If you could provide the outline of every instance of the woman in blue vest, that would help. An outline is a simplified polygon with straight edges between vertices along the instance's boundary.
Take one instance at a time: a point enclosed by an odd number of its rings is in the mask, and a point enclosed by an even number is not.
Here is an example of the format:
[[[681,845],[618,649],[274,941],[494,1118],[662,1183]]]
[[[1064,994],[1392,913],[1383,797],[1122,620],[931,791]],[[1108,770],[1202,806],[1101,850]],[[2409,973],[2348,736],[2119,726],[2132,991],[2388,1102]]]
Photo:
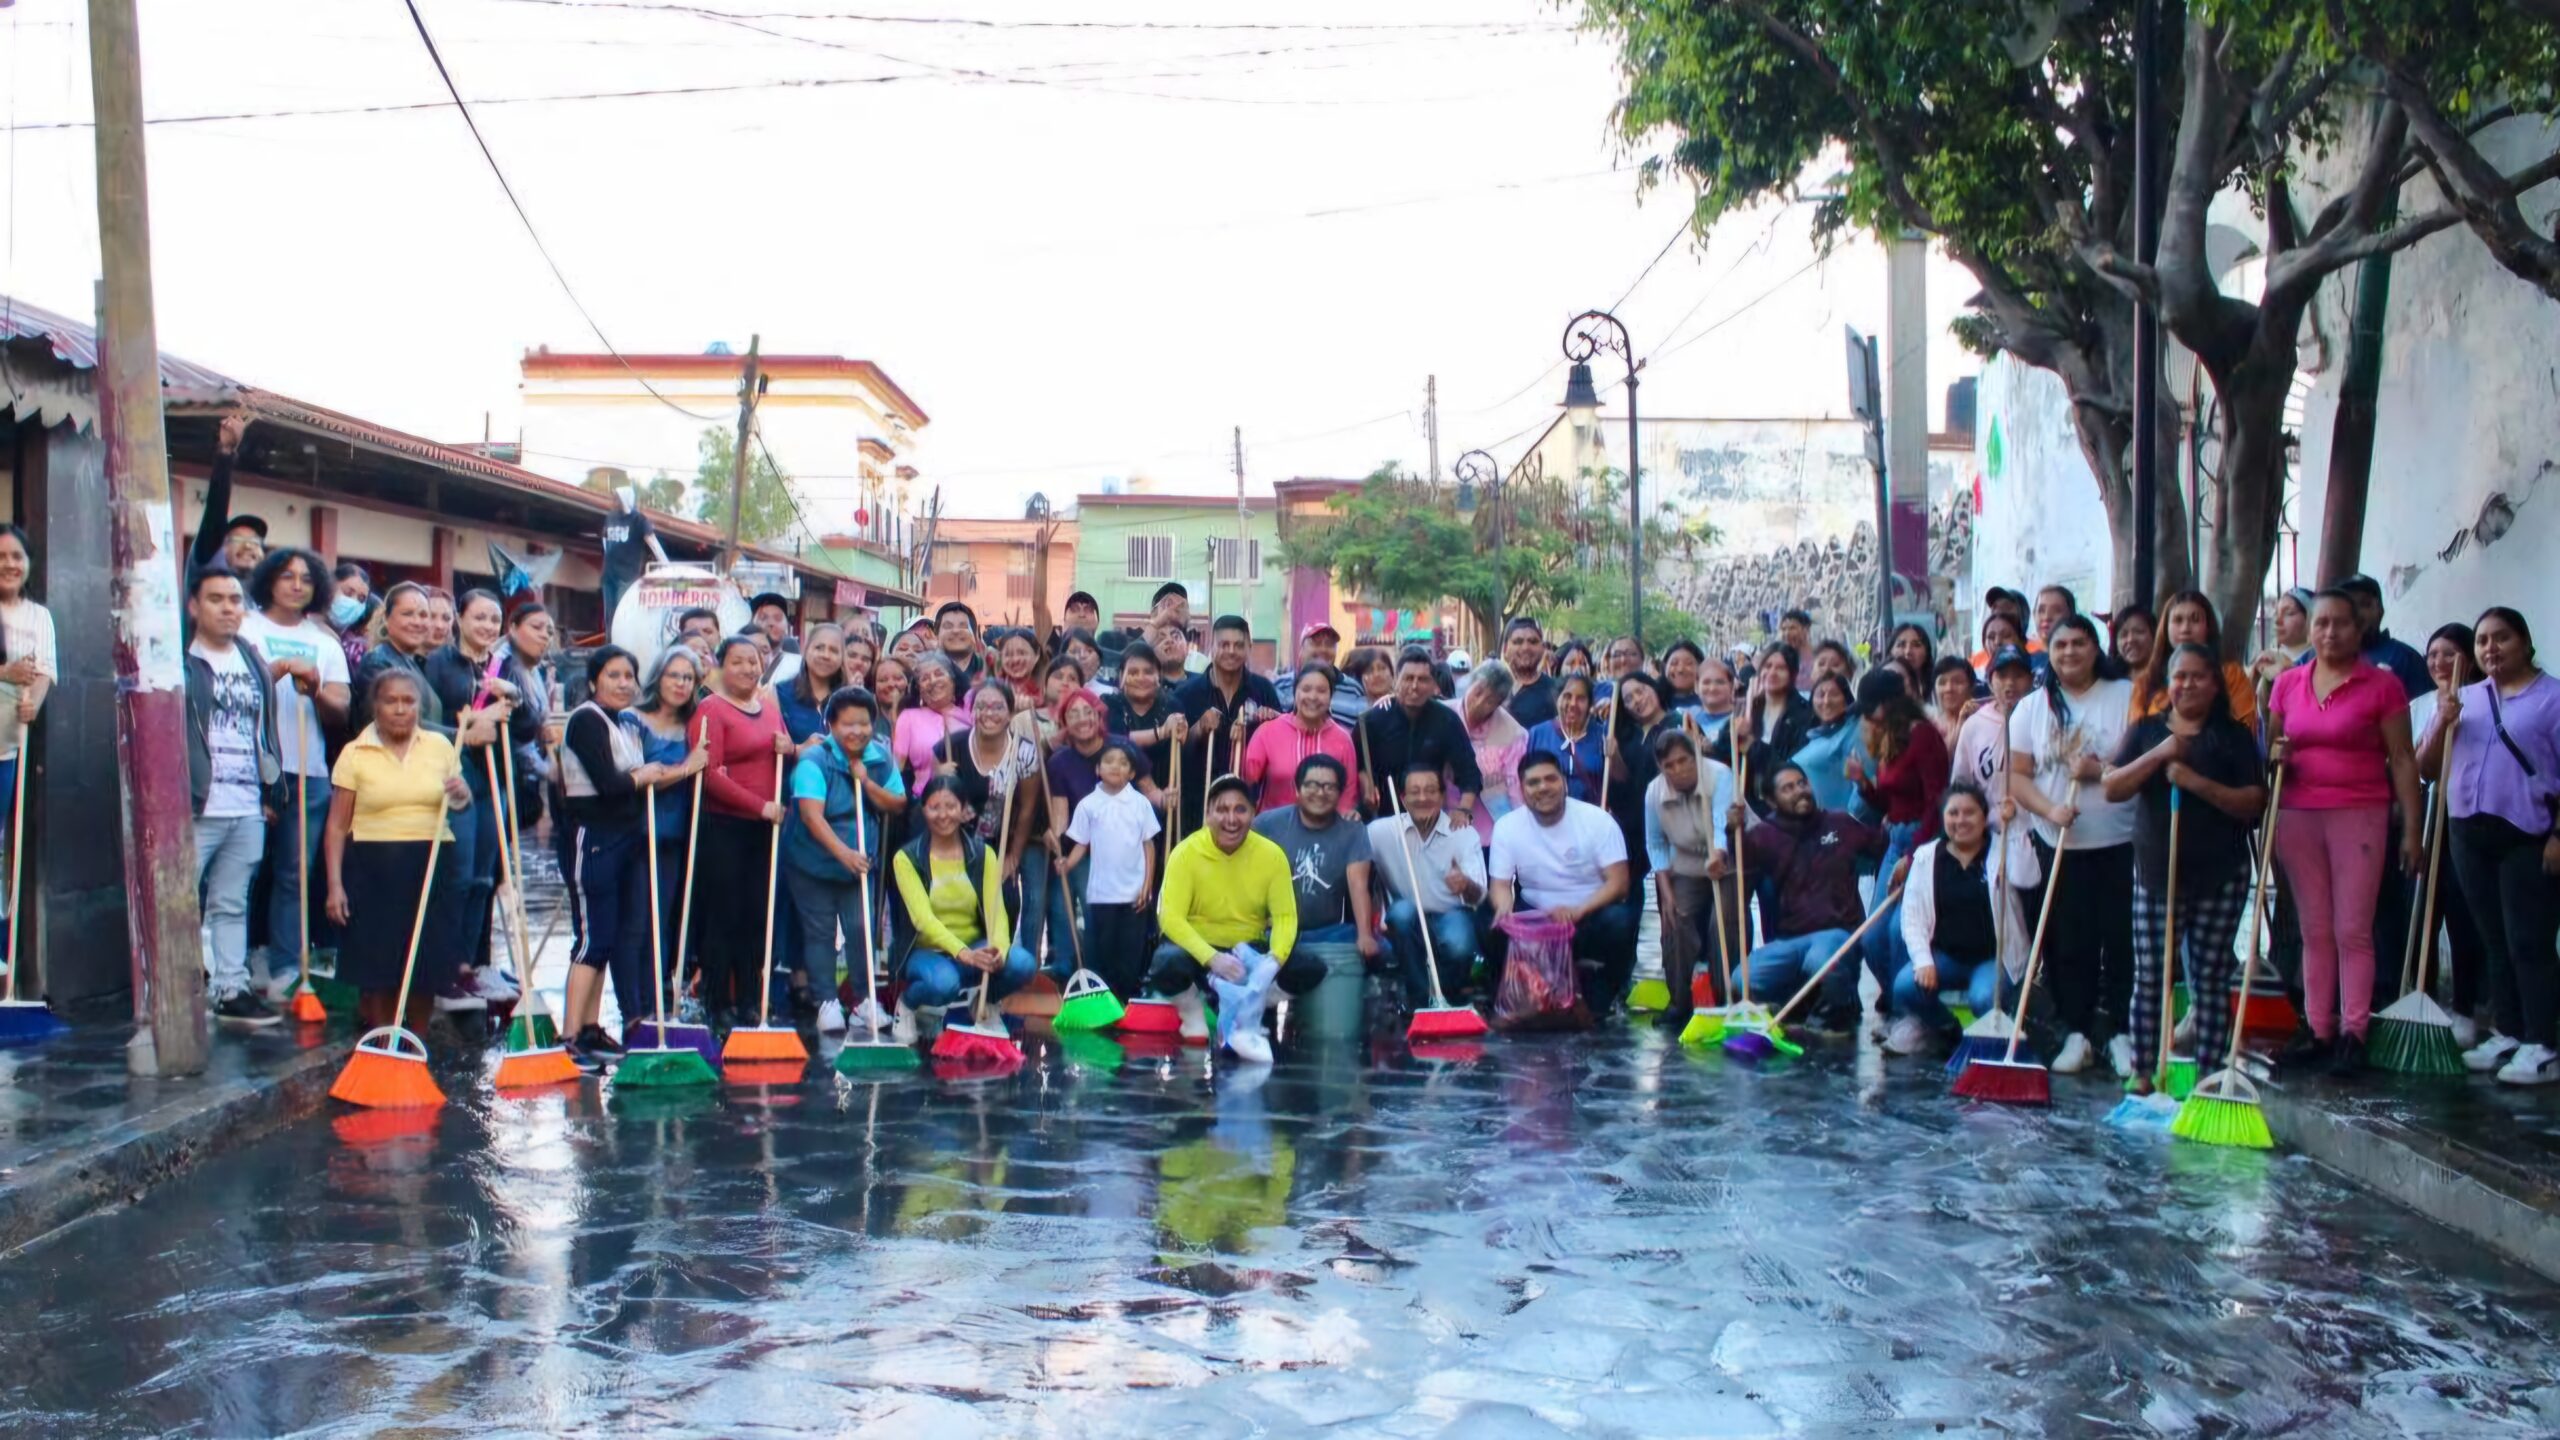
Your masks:
[[[873,874],[882,849],[885,818],[904,811],[907,799],[894,757],[876,734],[877,704],[868,689],[849,686],[837,689],[824,703],[825,737],[801,754],[789,781],[795,823],[784,832],[783,875],[802,929],[802,954],[821,1002],[817,1027],[824,1033],[843,1033],[847,1022],[838,995],[839,930],[846,948],[858,946],[875,931],[866,926],[864,877]],[[878,1013],[867,983],[861,1011],[874,1022]],[[873,975],[873,961],[856,953],[854,963]]]

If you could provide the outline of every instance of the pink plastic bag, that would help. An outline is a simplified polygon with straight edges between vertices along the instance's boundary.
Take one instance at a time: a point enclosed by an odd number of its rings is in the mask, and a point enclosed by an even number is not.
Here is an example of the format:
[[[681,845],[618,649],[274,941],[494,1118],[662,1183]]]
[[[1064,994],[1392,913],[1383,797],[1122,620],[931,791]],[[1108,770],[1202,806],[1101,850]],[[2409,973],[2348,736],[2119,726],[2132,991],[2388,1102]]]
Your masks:
[[[1589,1029],[1591,1018],[1579,995],[1573,945],[1574,927],[1542,913],[1515,912],[1496,922],[1509,938],[1508,954],[1495,1002],[1492,1024],[1502,1031]]]

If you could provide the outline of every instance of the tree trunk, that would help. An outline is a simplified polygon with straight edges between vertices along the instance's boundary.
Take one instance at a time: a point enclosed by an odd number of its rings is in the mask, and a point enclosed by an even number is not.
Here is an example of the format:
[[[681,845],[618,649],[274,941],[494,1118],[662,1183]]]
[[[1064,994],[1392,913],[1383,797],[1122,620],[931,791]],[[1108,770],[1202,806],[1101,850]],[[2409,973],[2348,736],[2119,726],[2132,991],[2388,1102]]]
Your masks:
[[[2187,528],[2186,506],[2173,458],[2179,453],[2180,414],[2174,401],[2163,394],[2155,419],[2160,428],[2159,452],[2166,462],[2155,489],[2157,553],[2154,568],[2160,595],[2141,597],[2134,595],[2134,504],[2131,461],[2132,305],[2127,301],[2113,306],[2098,326],[2103,353],[2078,352],[2074,366],[2056,368],[2073,399],[2073,425],[2107,515],[2111,542],[2110,612],[2139,599],[2156,607],[2160,597],[2195,586],[2185,540]]]
[[[2215,531],[2206,557],[2208,578],[2205,588],[2221,617],[2225,656],[2239,659],[2254,626],[2280,518],[2287,443],[2283,415],[2296,365],[2289,327],[2280,344],[2262,327],[2262,341],[2238,368],[2213,376],[2220,402],[2220,437],[2223,448],[2223,484],[2228,507],[2228,523]]]

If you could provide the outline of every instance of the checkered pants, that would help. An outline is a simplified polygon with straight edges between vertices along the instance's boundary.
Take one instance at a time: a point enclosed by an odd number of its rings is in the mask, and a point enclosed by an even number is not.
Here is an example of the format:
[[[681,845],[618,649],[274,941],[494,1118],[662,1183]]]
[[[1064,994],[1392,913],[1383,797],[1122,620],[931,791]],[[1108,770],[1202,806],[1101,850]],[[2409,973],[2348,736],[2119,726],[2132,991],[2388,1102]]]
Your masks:
[[[2235,939],[2246,914],[2250,877],[2244,870],[2209,888],[2190,883],[2181,886],[2179,928],[2180,965],[2189,980],[2195,1016],[2195,1055],[2204,1074],[2218,1069],[2228,1044],[2235,1003],[2232,992],[2237,966]],[[2133,889],[2134,989],[2131,1018],[2139,1073],[2149,1073],[2156,1063],[2164,979],[2161,961],[2167,917],[2167,896],[2149,890],[2137,865]]]

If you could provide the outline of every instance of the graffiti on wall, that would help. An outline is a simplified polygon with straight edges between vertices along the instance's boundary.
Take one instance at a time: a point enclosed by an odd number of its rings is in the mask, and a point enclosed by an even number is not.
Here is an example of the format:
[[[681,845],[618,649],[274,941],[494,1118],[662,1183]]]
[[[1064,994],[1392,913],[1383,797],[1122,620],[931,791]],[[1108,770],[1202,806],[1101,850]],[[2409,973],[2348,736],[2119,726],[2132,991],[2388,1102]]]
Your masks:
[[[1858,648],[1878,634],[1875,531],[1871,523],[1861,519],[1848,532],[1744,554],[1716,554],[1685,564],[1666,564],[1661,571],[1664,590],[1674,604],[1699,619],[1718,649],[1766,640],[1779,613],[1800,607],[1813,617],[1815,638],[1839,638]],[[1931,595],[1898,594],[1897,610],[1905,614],[1925,608],[1936,615],[1940,637],[1956,633],[1955,595],[1949,578],[1964,573],[1972,546],[1972,514],[1969,491],[1950,486],[1946,503],[1930,508],[1928,553]]]

